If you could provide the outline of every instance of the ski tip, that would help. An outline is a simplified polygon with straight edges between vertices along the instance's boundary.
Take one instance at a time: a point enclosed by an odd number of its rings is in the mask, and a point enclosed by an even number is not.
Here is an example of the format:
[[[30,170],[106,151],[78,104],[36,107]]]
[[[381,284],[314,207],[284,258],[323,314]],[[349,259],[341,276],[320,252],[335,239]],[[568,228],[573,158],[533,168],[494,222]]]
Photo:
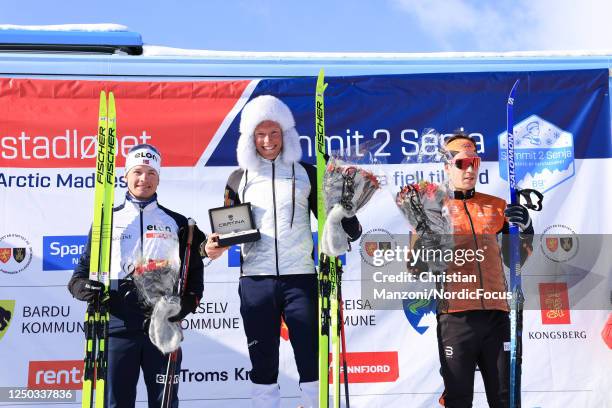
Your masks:
[[[325,90],[326,89],[328,84],[326,83],[325,82],[325,76],[324,69],[322,68],[320,69],[317,81],[317,86],[316,86],[318,94],[322,94]]]
[[[106,98],[106,92],[103,90],[101,90],[100,93],[100,99],[104,98],[105,100]]]
[[[520,82],[520,79],[516,79],[516,80],[513,85],[510,92],[510,95],[513,95],[515,92]]]
[[[196,221],[192,218],[188,218],[188,225],[190,226],[194,226],[196,225]]]
[[[107,95],[109,96],[108,103],[109,117],[109,121],[112,121],[112,126],[116,126],[116,113],[115,100],[113,92],[112,91]]]

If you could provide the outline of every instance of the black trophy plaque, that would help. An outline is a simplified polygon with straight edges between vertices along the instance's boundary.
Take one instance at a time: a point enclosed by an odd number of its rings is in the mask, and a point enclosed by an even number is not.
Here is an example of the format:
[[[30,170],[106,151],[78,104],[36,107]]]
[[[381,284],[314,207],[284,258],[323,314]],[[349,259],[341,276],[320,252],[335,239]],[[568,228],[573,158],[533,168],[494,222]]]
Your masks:
[[[219,234],[218,240],[219,246],[229,246],[243,243],[256,241],[260,239],[260,232],[254,225],[250,203],[246,203],[230,207],[221,207],[210,209],[209,214],[212,232],[215,232]]]

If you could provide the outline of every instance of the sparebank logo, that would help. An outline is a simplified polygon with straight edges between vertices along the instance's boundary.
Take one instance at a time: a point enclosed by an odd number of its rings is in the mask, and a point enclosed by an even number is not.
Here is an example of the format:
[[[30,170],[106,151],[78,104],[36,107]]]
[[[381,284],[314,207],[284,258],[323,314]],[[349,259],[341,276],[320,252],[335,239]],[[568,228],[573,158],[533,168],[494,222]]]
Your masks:
[[[80,390],[82,387],[82,379],[84,363],[83,360],[56,360],[52,361],[30,361],[28,373],[28,389],[37,389]]]
[[[14,314],[15,300],[0,300],[0,341],[8,330],[11,321]]]
[[[27,238],[19,234],[12,233],[0,237],[0,272],[11,274],[16,274],[28,268],[32,260],[33,254],[31,244]]]
[[[87,243],[87,236],[81,235],[75,236],[43,236],[43,271],[73,270],[78,263],[81,255],[84,251]]]
[[[420,299],[416,300],[403,300],[403,309],[406,317],[409,323],[415,331],[421,335],[425,333],[429,329],[430,325],[426,321],[428,317],[435,317],[436,311],[436,302],[431,299]]]
[[[515,164],[517,183],[520,188],[532,188],[544,193],[566,181],[575,175],[574,153],[574,138],[572,134],[561,129],[536,115],[532,115],[514,126],[514,140]],[[508,181],[507,160],[507,135],[505,131],[498,135],[499,149],[499,171],[502,178]]]

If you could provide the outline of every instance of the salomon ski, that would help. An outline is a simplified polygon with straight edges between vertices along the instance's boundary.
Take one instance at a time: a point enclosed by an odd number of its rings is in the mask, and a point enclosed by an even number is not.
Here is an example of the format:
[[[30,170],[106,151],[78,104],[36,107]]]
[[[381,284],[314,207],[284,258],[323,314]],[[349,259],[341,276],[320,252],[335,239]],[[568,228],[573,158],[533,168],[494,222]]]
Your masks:
[[[512,294],[510,316],[510,392],[509,399],[511,408],[521,408],[521,379],[522,345],[523,307],[524,299],[521,282],[521,266],[519,228],[516,224],[510,223],[509,229],[510,241],[510,282]],[[507,102],[507,158],[509,189],[509,203],[518,204],[514,147],[514,127],[513,110],[515,94],[520,80],[516,80],[510,92]]]

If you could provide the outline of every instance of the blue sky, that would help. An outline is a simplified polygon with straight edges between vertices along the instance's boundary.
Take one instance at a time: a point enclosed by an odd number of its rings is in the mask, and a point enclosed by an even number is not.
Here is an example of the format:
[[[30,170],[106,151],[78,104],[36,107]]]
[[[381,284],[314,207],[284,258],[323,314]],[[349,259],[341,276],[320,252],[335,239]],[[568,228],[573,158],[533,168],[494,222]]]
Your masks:
[[[144,43],[184,48],[247,51],[416,52],[459,51],[591,50],[612,49],[612,2],[608,0],[435,0],[283,0],[117,0],[95,1],[71,0],[20,0],[3,3],[0,13],[1,24],[119,23],[143,34]]]

